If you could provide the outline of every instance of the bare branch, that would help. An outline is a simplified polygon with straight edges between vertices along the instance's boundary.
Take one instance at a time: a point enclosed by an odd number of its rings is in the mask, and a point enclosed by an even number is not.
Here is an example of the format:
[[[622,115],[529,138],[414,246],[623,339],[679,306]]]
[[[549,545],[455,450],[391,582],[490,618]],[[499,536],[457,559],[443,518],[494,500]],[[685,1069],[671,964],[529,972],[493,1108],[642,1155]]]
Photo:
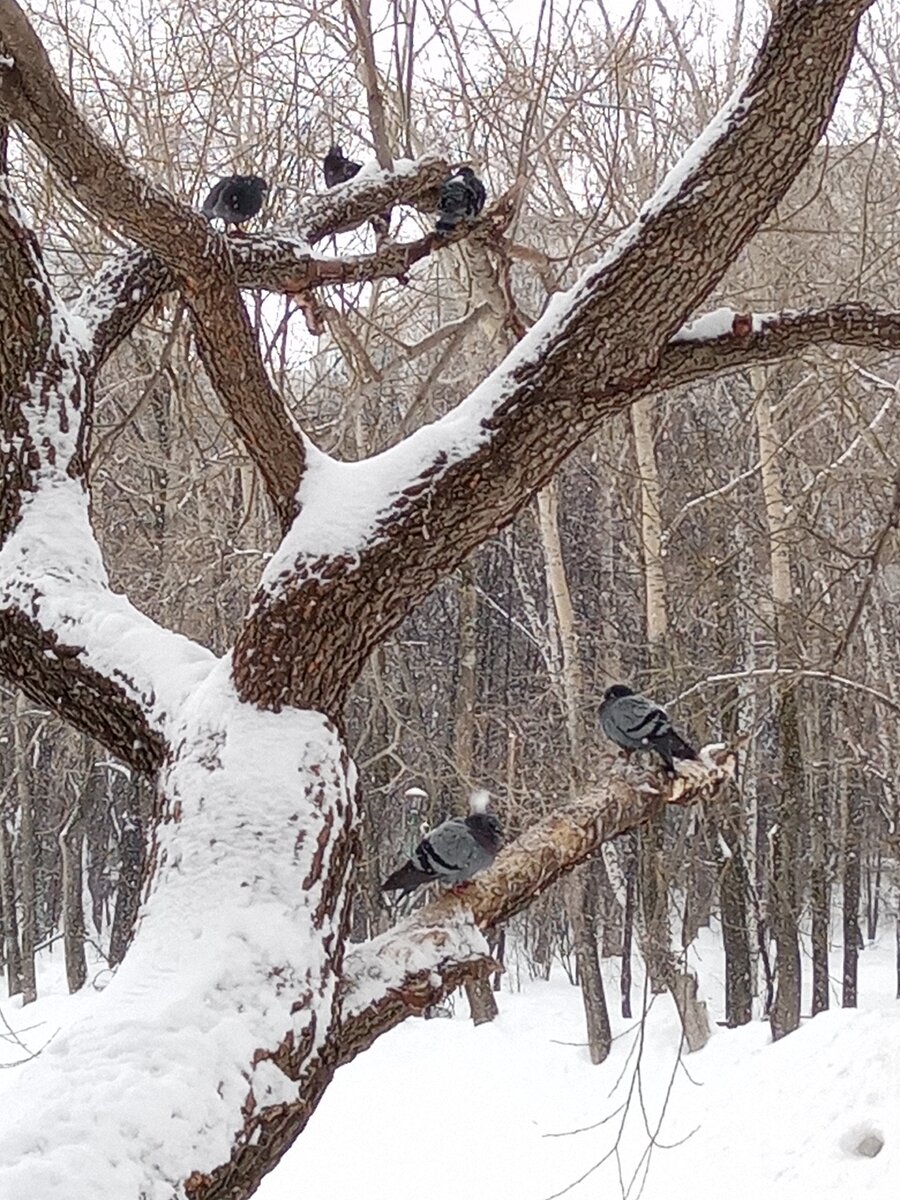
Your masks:
[[[790,0],[779,7],[747,82],[662,184],[637,221],[565,297],[560,297],[497,371],[441,423],[415,434],[376,461],[379,478],[391,477],[390,490],[374,485],[370,510],[353,497],[352,535],[330,537],[321,508],[308,523],[301,516],[270,568],[265,587],[235,649],[235,677],[243,695],[260,703],[312,705],[336,712],[371,649],[470,549],[508,522],[590,430],[652,386],[662,350],[785,193],[824,132],[847,70],[865,0]],[[322,550],[336,543],[344,547],[343,558]],[[337,650],[336,622],[341,621],[343,650]],[[362,472],[353,466],[358,490]]]

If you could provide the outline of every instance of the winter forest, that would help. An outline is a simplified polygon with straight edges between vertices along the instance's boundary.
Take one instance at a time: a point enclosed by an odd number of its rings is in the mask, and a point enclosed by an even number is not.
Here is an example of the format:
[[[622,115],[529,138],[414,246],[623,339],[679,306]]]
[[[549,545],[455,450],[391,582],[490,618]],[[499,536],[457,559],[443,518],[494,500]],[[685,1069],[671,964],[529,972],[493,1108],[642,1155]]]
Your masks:
[[[418,1178],[432,1197],[755,1197],[893,1196],[900,1166],[900,1026],[900,305],[900,10],[888,0],[534,0],[324,0],[0,1],[0,1200],[218,1200],[396,1196]],[[381,888],[420,845],[449,854],[438,828],[486,790],[505,843],[469,880],[446,873],[407,896]],[[697,759],[624,752],[609,738],[602,697],[620,682],[663,705]],[[260,211],[235,228],[200,211],[215,181],[237,174],[268,181]],[[485,184],[486,202],[445,217],[464,166]],[[334,145],[362,168],[326,182],[322,161]]]

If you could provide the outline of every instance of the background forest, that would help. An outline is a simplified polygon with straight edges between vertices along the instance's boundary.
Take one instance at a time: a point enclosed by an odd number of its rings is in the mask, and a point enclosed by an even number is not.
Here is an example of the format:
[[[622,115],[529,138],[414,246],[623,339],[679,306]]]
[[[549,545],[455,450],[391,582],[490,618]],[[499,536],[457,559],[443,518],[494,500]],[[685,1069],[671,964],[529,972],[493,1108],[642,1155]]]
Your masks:
[[[676,722],[700,740],[742,744],[739,778],[727,804],[668,815],[639,836],[629,834],[539,899],[511,930],[536,975],[560,961],[585,988],[592,1056],[600,1062],[610,1046],[603,1005],[630,1005],[630,956],[643,953],[656,990],[684,985],[678,960],[713,914],[721,921],[728,966],[725,1011],[709,1015],[733,1025],[768,1010],[777,989],[776,1034],[796,1026],[801,976],[812,975],[813,1010],[856,1000],[856,954],[883,921],[898,922],[898,805],[900,436],[896,432],[900,360],[831,348],[638,404],[592,437],[513,526],[486,544],[404,624],[371,661],[349,707],[351,741],[367,800],[354,910],[354,936],[364,938],[392,923],[377,885],[429,823],[464,806],[471,787],[487,786],[511,836],[577,789],[606,747],[594,719],[604,687],[621,678],[670,703]],[[198,203],[219,174],[260,172],[274,185],[257,229],[284,219],[295,195],[322,189],[320,160],[333,140],[358,159],[438,152],[475,165],[493,199],[513,188],[514,215],[497,252],[470,239],[418,263],[407,279],[327,292],[316,338],[296,303],[247,294],[271,371],[321,447],[350,459],[380,449],[465,396],[563,287],[606,247],[738,84],[766,14],[756,5],[619,6],[544,3],[523,17],[519,6],[398,0],[371,13],[351,0],[333,4],[173,2],[134,6],[46,3],[37,26],[84,114],[146,175]],[[189,324],[179,303],[162,303],[104,369],[90,448],[97,529],[115,585],[151,616],[222,652],[243,614],[276,531],[253,466],[189,354]],[[4,688],[0,718],[0,950],[11,993],[35,997],[34,954],[47,946],[64,955],[71,989],[89,982],[85,943],[114,965],[124,954],[137,906],[153,788],[82,736]],[[900,106],[896,59],[900,12],[874,8],[838,114],[806,173],[720,286],[714,303],[757,313],[848,299],[899,308]],[[72,293],[115,243],[99,236],[25,143],[9,142],[10,170],[59,287]],[[622,997],[603,997],[597,957],[622,956]],[[407,209],[393,214],[391,237],[429,228],[428,218]],[[844,945],[844,978],[829,980],[827,952],[836,939]],[[490,1017],[491,995],[473,986],[469,997],[480,1020]],[[338,240],[347,254],[364,245],[357,233]],[[366,103],[375,64],[379,96]]]

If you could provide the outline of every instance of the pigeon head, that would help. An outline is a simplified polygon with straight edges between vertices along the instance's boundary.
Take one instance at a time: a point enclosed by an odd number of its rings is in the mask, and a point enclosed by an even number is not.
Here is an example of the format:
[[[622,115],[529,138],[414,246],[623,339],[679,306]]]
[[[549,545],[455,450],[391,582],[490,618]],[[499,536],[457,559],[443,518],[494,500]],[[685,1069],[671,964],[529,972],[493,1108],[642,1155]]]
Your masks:
[[[503,837],[502,826],[495,814],[484,812],[473,812],[466,819],[466,825],[477,842],[488,851],[496,853],[502,844]]]
[[[329,156],[339,158],[343,158],[343,148],[339,145],[335,143],[330,146],[329,152]]]
[[[633,689],[621,684],[617,684],[608,688],[604,694],[604,701],[610,701],[620,699],[627,696],[634,695]]]

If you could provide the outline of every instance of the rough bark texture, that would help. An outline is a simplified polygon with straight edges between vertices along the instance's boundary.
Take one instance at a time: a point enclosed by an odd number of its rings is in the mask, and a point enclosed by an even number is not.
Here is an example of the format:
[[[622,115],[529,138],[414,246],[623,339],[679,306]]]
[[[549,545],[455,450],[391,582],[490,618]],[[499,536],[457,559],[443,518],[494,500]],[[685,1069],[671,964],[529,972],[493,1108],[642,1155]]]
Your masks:
[[[16,873],[21,913],[19,926],[21,954],[21,971],[23,1004],[32,1003],[37,997],[35,957],[37,938],[37,920],[35,886],[35,870],[36,850],[34,805],[27,770],[27,734],[24,718],[24,705],[21,695],[17,697],[13,730],[16,765],[16,791],[19,813],[19,827],[16,860]]]
[[[847,816],[844,846],[842,1007],[853,1007],[857,1005],[857,981],[858,959],[861,937],[859,923],[861,884],[861,837],[864,815],[862,792],[858,785],[850,785],[847,796]]]

